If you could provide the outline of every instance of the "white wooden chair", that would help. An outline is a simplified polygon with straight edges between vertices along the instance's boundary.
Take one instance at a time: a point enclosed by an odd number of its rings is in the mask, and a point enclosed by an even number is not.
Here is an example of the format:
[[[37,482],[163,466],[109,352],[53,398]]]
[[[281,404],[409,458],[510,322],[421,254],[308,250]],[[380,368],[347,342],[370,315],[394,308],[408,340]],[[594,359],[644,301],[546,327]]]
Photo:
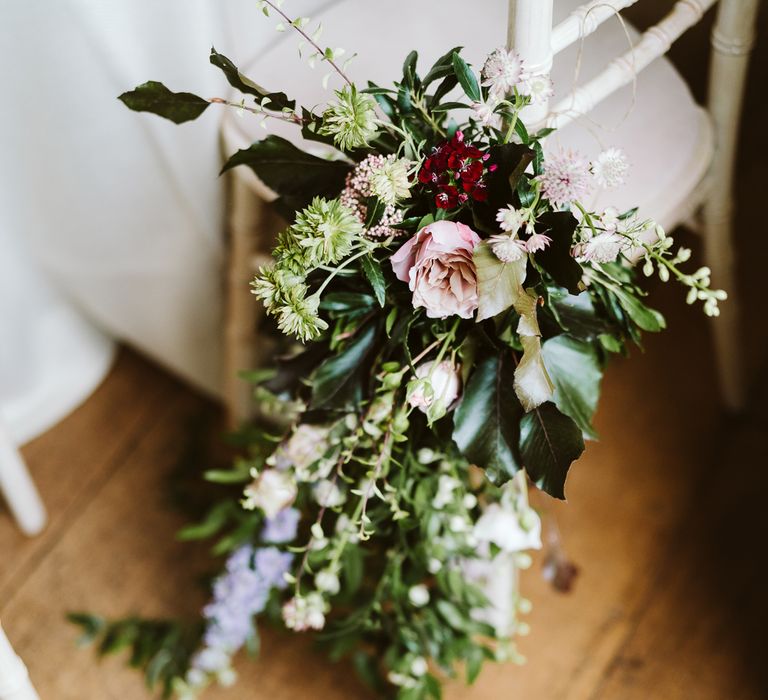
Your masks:
[[[613,16],[637,0],[519,0],[493,0],[471,8],[464,0],[394,0],[388,3],[364,3],[342,0],[328,4],[311,18],[324,21],[324,42],[358,54],[346,69],[353,79],[388,83],[399,76],[402,60],[409,49],[418,48],[422,69],[452,46],[464,46],[464,55],[478,68],[491,50],[507,42],[519,52],[529,67],[552,75],[556,92],[549,104],[529,108],[525,118],[529,126],[559,126],[544,148],[571,147],[593,156],[604,147],[617,146],[626,151],[632,167],[625,187],[595,197],[594,206],[612,204],[627,209],[635,206],[670,230],[683,223],[694,223],[704,232],[707,262],[713,272],[713,283],[726,289],[730,296],[714,326],[723,397],[728,407],[737,408],[743,404],[744,391],[738,347],[737,306],[731,235],[732,180],[741,101],[758,0],[721,0],[713,36],[708,109],[698,107],[683,79],[664,56],[673,41],[698,20],[717,0],[679,0],[664,20],[642,34]],[[253,273],[252,256],[267,249],[273,223],[265,229],[253,218],[245,225],[255,194],[264,201],[271,195],[249,170],[237,167],[230,212],[230,273],[228,338],[229,376],[251,359],[243,334],[254,328],[253,316],[241,312],[251,301],[244,281]],[[288,33],[250,62],[238,57],[246,74],[264,85],[284,91],[305,105],[323,104],[330,96],[321,86],[321,67],[312,72],[297,56],[297,38]],[[223,124],[224,145],[228,154],[265,135],[255,120],[226,113]],[[303,141],[291,125],[269,122],[269,129],[311,150],[318,144]]]
[[[0,627],[0,700],[40,700],[38,695],[31,684],[26,667],[13,650],[1,626]]]

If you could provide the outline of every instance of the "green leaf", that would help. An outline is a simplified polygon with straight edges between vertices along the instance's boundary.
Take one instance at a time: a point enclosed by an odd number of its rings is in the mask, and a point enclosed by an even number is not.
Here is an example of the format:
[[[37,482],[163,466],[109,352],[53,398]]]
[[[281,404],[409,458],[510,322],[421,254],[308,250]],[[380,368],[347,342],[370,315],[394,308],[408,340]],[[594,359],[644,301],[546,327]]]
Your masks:
[[[196,119],[209,107],[210,103],[206,100],[196,95],[186,92],[174,93],[161,83],[156,81],[148,81],[130,91],[123,93],[118,97],[130,110],[150,112],[179,124]]]
[[[467,96],[474,102],[482,102],[482,96],[478,82],[475,75],[468,65],[456,51],[452,55],[452,63],[455,75],[459,83]]]
[[[526,274],[527,256],[523,256],[520,260],[510,263],[504,263],[494,255],[489,245],[484,242],[477,246],[474,251],[473,256],[477,274],[478,298],[479,302],[477,320],[478,322],[494,316],[513,306],[524,291],[522,285]]]
[[[471,462],[486,470],[492,480],[505,481],[512,477],[521,467],[519,444],[520,419],[524,411],[511,388],[514,382],[514,363],[507,355],[490,356],[477,364],[469,379],[460,404],[454,413],[454,423],[453,438],[462,453]]]
[[[376,325],[370,324],[361,330],[357,336],[351,340],[341,352],[325,360],[317,369],[312,378],[312,408],[341,408],[359,403],[361,399],[361,379],[365,372],[365,361],[374,343],[377,333]]]
[[[598,404],[602,371],[596,351],[593,344],[564,335],[560,335],[544,342],[542,350],[545,364],[555,387],[553,402],[561,412],[573,419],[586,438],[597,439],[597,435],[592,425],[592,420]]]
[[[251,168],[264,183],[278,194],[287,205],[294,210],[304,209],[315,196],[336,197],[344,185],[345,179],[352,166],[348,162],[319,158],[301,150],[285,139],[271,134],[266,139],[253,143],[249,148],[241,150],[231,156],[222,169],[222,173],[236,166],[244,165]]]
[[[551,403],[545,403],[523,416],[520,426],[520,450],[526,471],[534,483],[545,492],[558,499],[565,499],[565,481],[570,466],[584,451],[584,443],[581,430],[571,418],[563,414]]]
[[[361,266],[375,294],[380,307],[384,308],[386,295],[386,285],[384,275],[379,261],[374,258],[370,255],[366,255],[361,258]]]
[[[221,530],[228,521],[232,510],[230,501],[223,501],[214,506],[200,523],[189,525],[178,531],[177,535],[177,539],[183,541],[206,539],[214,535]]]
[[[366,216],[364,224],[365,228],[368,229],[376,225],[380,222],[387,205],[376,196],[369,196],[366,201]]]
[[[642,302],[633,294],[623,289],[617,285],[609,288],[614,294],[620,305],[635,324],[643,330],[650,332],[658,332],[662,330],[666,327],[666,322],[663,316],[655,310],[647,306]]]
[[[411,91],[417,87],[417,77],[416,68],[418,57],[417,51],[413,50],[407,55],[403,65],[403,82]]]
[[[425,89],[429,84],[454,72],[453,65],[453,55],[460,52],[463,47],[457,46],[447,52],[438,59],[423,79],[423,85]]]
[[[211,48],[210,63],[222,70],[230,85],[243,93],[255,96],[264,108],[275,111],[280,111],[284,109],[295,110],[295,101],[288,99],[284,92],[273,93],[266,90],[241,73],[235,64],[228,58]]]
[[[540,217],[536,225],[536,231],[548,235],[552,240],[551,244],[544,250],[536,253],[535,260],[553,279],[557,284],[567,289],[571,294],[578,294],[581,290],[580,285],[583,274],[582,268],[571,255],[571,250],[573,243],[573,235],[576,229],[577,221],[570,212],[547,212]]]
[[[351,595],[355,593],[360,587],[362,583],[364,569],[362,552],[359,546],[351,546],[346,548],[343,561],[344,593]]]

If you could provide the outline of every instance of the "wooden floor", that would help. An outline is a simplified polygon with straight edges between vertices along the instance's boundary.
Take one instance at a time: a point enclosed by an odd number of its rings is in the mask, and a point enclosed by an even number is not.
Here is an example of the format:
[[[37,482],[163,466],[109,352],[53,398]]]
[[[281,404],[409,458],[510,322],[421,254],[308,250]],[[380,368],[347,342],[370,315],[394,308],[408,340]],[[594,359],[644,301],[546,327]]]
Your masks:
[[[520,643],[528,665],[488,667],[474,688],[449,687],[448,700],[648,700],[736,700],[768,697],[768,599],[764,569],[768,536],[766,433],[768,424],[768,382],[763,361],[768,333],[763,290],[768,247],[763,214],[768,110],[763,93],[754,89],[747,99],[746,147],[740,167],[737,217],[742,264],[741,287],[746,296],[744,349],[753,378],[751,410],[739,419],[725,417],[714,392],[714,367],[704,318],[684,306],[679,289],[664,286],[653,298],[669,317],[671,330],[662,337],[648,338],[646,352],[616,363],[609,371],[597,424],[604,439],[590,445],[568,481],[569,502],[554,507],[569,553],[582,570],[570,595],[557,594],[542,578],[539,560],[523,578],[523,588],[534,604],[530,636]],[[143,359],[125,350],[107,381],[87,403],[58,426],[23,449],[50,512],[51,523],[43,535],[30,541],[18,535],[6,511],[0,509],[0,618],[17,651],[25,658],[43,700],[143,700],[150,697],[138,676],[114,660],[97,663],[89,651],[75,648],[76,633],[63,619],[67,610],[91,609],[112,616],[136,611],[148,615],[195,614],[205,596],[194,580],[210,564],[204,550],[174,541],[174,531],[185,521],[169,491],[170,475],[203,469],[220,457],[208,447],[218,441],[217,412],[208,402]],[[300,637],[268,632],[260,661],[242,664],[242,681],[234,690],[210,692],[211,700],[345,700],[368,697],[347,666],[331,665]],[[676,57],[684,68],[702,54],[706,33],[685,38]],[[768,81],[768,63],[761,45],[750,82],[762,86]],[[701,85],[700,64],[688,76],[695,88]]]

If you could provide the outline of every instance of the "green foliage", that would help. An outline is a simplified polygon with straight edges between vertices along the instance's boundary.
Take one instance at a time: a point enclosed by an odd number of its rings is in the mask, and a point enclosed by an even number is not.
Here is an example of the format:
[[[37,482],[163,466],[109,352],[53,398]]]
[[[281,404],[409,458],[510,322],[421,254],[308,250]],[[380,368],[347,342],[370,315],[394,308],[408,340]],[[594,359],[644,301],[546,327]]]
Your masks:
[[[552,496],[561,499],[565,498],[565,481],[571,463],[579,457],[584,449],[583,437],[577,424],[569,417],[560,412],[553,403],[545,403],[523,416],[520,426],[520,450],[526,471],[532,480],[538,487]]]
[[[210,103],[206,100],[196,95],[186,92],[174,93],[161,83],[156,81],[147,81],[133,90],[122,94],[118,97],[127,107],[134,111],[149,112],[165,118],[179,124],[196,119],[209,107]]]
[[[351,165],[345,162],[322,159],[302,151],[290,142],[278,136],[270,135],[266,139],[253,143],[249,148],[240,150],[230,157],[222,169],[222,173],[234,167],[244,165],[252,169],[263,182],[277,193],[286,207],[292,211],[298,211],[308,206],[315,197],[335,197],[343,186]]]
[[[288,110],[295,110],[295,101],[288,99],[284,92],[269,92],[242,74],[232,61],[212,48],[210,56],[210,63],[219,68],[224,74],[230,85],[243,93],[256,97],[260,106],[265,109],[277,111]]]
[[[482,96],[479,84],[474,73],[468,65],[458,53],[454,52],[452,55],[452,62],[453,68],[456,78],[467,96],[474,102],[478,102],[482,101]]]
[[[78,642],[82,644],[96,644],[99,656],[114,654],[127,649],[129,653],[129,663],[132,667],[143,670],[147,686],[151,690],[159,688],[163,698],[171,698],[177,679],[183,677],[188,667],[191,656],[198,644],[202,633],[202,625],[185,625],[176,621],[150,620],[133,617],[112,621],[86,613],[69,613],[69,621],[83,630],[83,635]]]
[[[523,411],[517,399],[511,391],[514,381],[514,363],[510,357],[500,355],[486,358],[476,365],[464,392],[461,402],[454,414],[453,439],[465,457],[471,462],[485,469],[491,479],[496,482],[503,482],[513,476],[522,466],[519,446],[520,422]]]

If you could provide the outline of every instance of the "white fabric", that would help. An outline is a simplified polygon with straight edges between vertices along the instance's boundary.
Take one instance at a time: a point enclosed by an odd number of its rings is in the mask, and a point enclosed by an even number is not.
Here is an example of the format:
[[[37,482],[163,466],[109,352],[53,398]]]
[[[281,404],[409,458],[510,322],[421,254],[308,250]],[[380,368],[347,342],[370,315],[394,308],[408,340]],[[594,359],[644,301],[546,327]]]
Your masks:
[[[4,95],[0,119],[0,414],[14,444],[24,443],[59,420],[91,392],[107,371],[114,351],[109,335],[130,342],[207,392],[221,392],[223,203],[218,136],[221,111],[212,107],[198,122],[177,127],[152,115],[133,114],[115,98],[145,80],[158,79],[174,90],[189,90],[206,96],[225,95],[228,87],[222,74],[207,62],[211,45],[229,56],[250,55],[279,37],[251,0],[108,0],[4,0],[0,5],[0,74]],[[293,5],[302,12],[320,3],[303,0]]]

